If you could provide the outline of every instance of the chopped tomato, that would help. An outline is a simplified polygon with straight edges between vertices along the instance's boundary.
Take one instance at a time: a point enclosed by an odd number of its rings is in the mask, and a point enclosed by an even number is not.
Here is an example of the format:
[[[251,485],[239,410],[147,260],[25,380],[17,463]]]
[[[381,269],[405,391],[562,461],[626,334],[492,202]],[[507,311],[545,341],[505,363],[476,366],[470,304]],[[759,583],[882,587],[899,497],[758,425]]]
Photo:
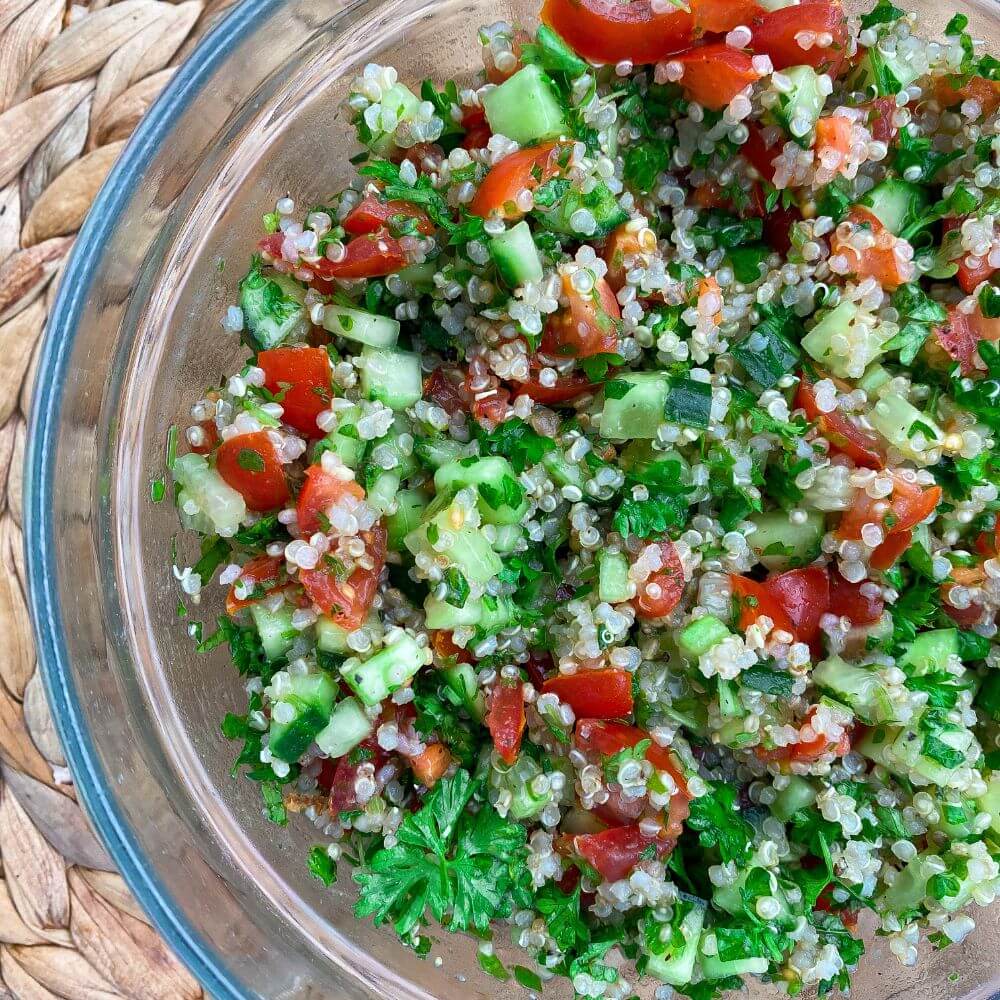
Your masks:
[[[439,664],[468,663],[472,662],[472,657],[468,650],[459,646],[453,641],[452,634],[445,630],[436,630],[431,633],[431,646],[435,657]]]
[[[740,153],[757,171],[763,179],[769,182],[773,180],[775,171],[773,160],[782,150],[784,142],[779,129],[765,128],[752,120],[746,123],[749,132],[747,140],[740,148]]]
[[[410,147],[393,148],[388,155],[392,162],[399,164],[406,158],[411,161],[419,173],[426,173],[434,171],[439,171],[445,158],[444,150],[438,143],[428,142],[419,142]]]
[[[909,548],[912,541],[912,530],[908,529],[891,534],[873,551],[871,559],[871,566],[880,571],[885,571],[891,568],[902,554]]]
[[[740,25],[749,25],[753,16],[761,12],[760,6],[753,0],[693,0],[689,5],[693,14],[696,33],[722,33],[727,32]]]
[[[846,18],[839,2],[807,2],[802,4],[762,13],[751,21],[752,40],[750,46],[755,53],[769,55],[775,70],[783,70],[793,66],[807,64],[836,78],[844,60],[847,37]],[[806,49],[799,44],[798,37],[803,32],[832,35],[832,44],[826,47],[814,45]]]
[[[685,71],[679,82],[688,97],[710,110],[723,110],[735,96],[759,78],[760,74],[753,68],[752,57],[721,42],[697,46],[672,58],[683,65]]]
[[[269,511],[281,507],[289,497],[289,490],[284,471],[275,448],[266,431],[256,432],[235,436],[223,442],[216,453],[217,470],[226,483],[242,495],[249,509],[253,511]]]
[[[828,168],[843,172],[851,146],[853,125],[850,119],[836,114],[822,117],[817,121],[814,148],[815,157]]]
[[[358,805],[355,787],[358,771],[362,763],[368,762],[374,764],[376,775],[387,760],[387,755],[373,737],[363,742],[349,754],[333,760],[325,760],[318,780],[320,788],[329,788],[329,811],[336,818],[340,812],[355,809]]]
[[[940,502],[942,494],[941,486],[922,488],[897,472],[893,472],[894,488],[890,498],[874,499],[863,489],[856,490],[853,507],[844,513],[837,531],[838,536],[842,539],[861,539],[861,528],[867,523],[881,524],[886,537],[912,528],[927,518],[936,508]]]
[[[480,108],[466,110],[461,122],[462,126],[465,130],[465,135],[461,144],[466,150],[481,149],[486,147],[493,133],[486,119],[484,111]]]
[[[955,308],[949,309],[947,321],[934,331],[937,342],[952,359],[960,363],[962,373],[968,375],[981,370],[981,366],[978,362],[978,349],[980,342],[985,341],[992,343],[1000,342],[1000,319],[985,317],[978,305],[972,313],[965,313]]]
[[[591,292],[583,293],[576,290],[568,276],[563,276],[563,292],[569,299],[569,308],[562,309],[548,320],[541,341],[541,351],[549,355],[585,358],[600,354],[616,353],[618,344],[618,325],[622,316],[615,293],[603,278],[598,278]]]
[[[739,626],[744,632],[761,617],[766,615],[773,623],[774,629],[794,634],[793,625],[778,596],[774,594],[763,584],[742,576],[731,575],[730,579],[734,594],[739,599]]]
[[[956,279],[964,292],[970,294],[984,281],[988,280],[998,269],[989,264],[987,255],[981,258],[964,255],[957,259],[958,270]],[[963,223],[967,217],[959,218],[952,217],[942,220],[942,232],[944,236],[950,232],[960,230]]]
[[[421,754],[406,758],[418,782],[428,788],[432,788],[446,772],[452,763],[453,757],[447,747],[441,743],[429,743]]]
[[[521,190],[527,189],[533,191],[547,181],[561,174],[572,149],[571,143],[549,142],[538,146],[522,149],[510,154],[492,167],[483,180],[469,206],[470,213],[484,218],[496,214],[507,220],[519,219],[524,213],[515,203],[516,197]]]
[[[438,367],[424,380],[423,389],[424,397],[443,409],[450,415],[468,411],[470,403],[464,384],[464,376],[458,368],[443,365]]]
[[[624,795],[621,786],[616,783],[611,783],[608,787],[609,797],[605,802],[595,805],[591,811],[604,823],[613,827],[627,826],[635,823],[646,811],[648,804],[648,796],[630,797]]]
[[[529,650],[528,659],[522,666],[534,687],[539,690],[543,687],[546,679],[553,669],[553,662],[550,652],[543,650]]]
[[[336,574],[339,568],[321,563],[312,570],[300,569],[299,580],[313,604],[332,619],[334,623],[349,631],[356,629],[364,622],[376,593],[379,578],[385,561],[386,545],[386,530],[380,521],[370,531],[362,532],[361,537],[365,542],[367,558],[372,562],[371,568],[356,567],[345,581]]]
[[[816,733],[812,726],[816,710],[814,706],[809,711],[799,731],[801,741],[782,747],[776,747],[770,750],[758,747],[754,750],[761,760],[775,762],[795,761],[804,763],[815,761],[832,750],[835,756],[840,757],[851,751],[850,735],[846,731],[834,744],[826,734]]]
[[[319,464],[310,466],[306,471],[304,483],[297,502],[297,520],[300,534],[307,538],[315,533],[329,531],[329,524],[324,522],[327,512],[342,497],[349,494],[361,501],[365,496],[364,489],[353,479],[343,479],[327,471]]]
[[[492,55],[492,49],[487,45],[483,50],[483,60],[488,82],[498,85],[504,82],[517,72],[523,65],[521,60],[523,45],[531,40],[531,36],[522,29],[517,29],[511,39],[511,47],[515,60],[509,68],[501,69],[496,65]]]
[[[979,533],[974,543],[974,547],[979,554],[987,558],[994,557],[997,553],[997,531],[1000,530],[1000,525],[992,533],[984,531]]]
[[[965,608],[958,608],[949,603],[949,596],[951,589],[957,584],[951,583],[946,583],[939,588],[941,597],[941,608],[958,626],[964,629],[970,629],[982,619],[984,609],[982,605],[974,603]]]
[[[373,195],[368,195],[347,215],[343,222],[344,231],[354,235],[366,235],[375,233],[388,227],[393,220],[415,219],[419,233],[429,235],[434,232],[434,227],[427,215],[417,206],[410,202],[399,200],[382,201]]]
[[[566,376],[560,376],[554,386],[543,385],[539,380],[536,368],[526,382],[514,383],[515,396],[526,395],[538,402],[550,406],[574,400],[586,393],[595,391],[598,387],[591,383],[583,372],[573,372]]]
[[[616,0],[544,0],[540,19],[562,37],[573,50],[585,58],[595,62],[614,64],[626,60],[636,65],[655,63],[691,44],[694,31],[694,18],[688,10],[665,5],[669,8],[655,13],[650,0],[632,0],[624,4]]]
[[[500,386],[500,381],[492,372],[480,356],[471,360],[465,378],[465,393],[470,400],[470,409],[473,416],[479,423],[497,424],[503,421],[507,415],[510,392]]]
[[[662,566],[643,583],[639,585],[636,597],[631,600],[638,618],[646,620],[660,618],[670,613],[679,603],[685,586],[684,569],[676,549],[670,539],[659,543],[660,554]]]
[[[574,674],[562,674],[545,681],[541,689],[543,694],[554,693],[571,707],[577,717],[608,719],[620,718],[630,715],[633,709],[632,675],[627,670],[613,669],[579,670]]]
[[[768,246],[782,255],[786,255],[791,248],[791,234],[792,226],[803,219],[800,209],[794,205],[786,207],[779,204],[763,216],[763,233],[764,239]]]
[[[792,625],[793,634],[800,642],[811,643],[819,637],[821,616],[827,612],[830,602],[830,581],[827,571],[822,567],[811,566],[803,568],[793,569],[770,578],[764,582],[765,589],[777,599]]]
[[[494,687],[490,697],[489,707],[485,721],[498,755],[508,764],[513,764],[517,759],[526,722],[523,693],[524,685],[521,681],[509,683],[501,679]]]
[[[230,587],[226,601],[226,612],[230,615],[247,606],[280,589],[285,585],[284,576],[284,558],[274,557],[264,554],[253,558],[242,567],[238,578]],[[240,598],[237,593],[237,584],[240,580],[245,585],[239,589],[244,593],[249,589],[252,595],[247,598]]]
[[[795,406],[804,410],[808,419],[816,422],[821,434],[830,441],[836,451],[848,456],[859,466],[881,470],[885,464],[885,455],[877,438],[856,425],[848,415],[838,410],[827,413],[821,412],[816,401],[814,384],[803,370],[795,397]]]
[[[951,78],[947,75],[937,78],[934,97],[945,107],[953,107],[971,99],[979,103],[982,110],[981,116],[986,117],[993,114],[1000,106],[1000,81],[990,80],[980,76],[974,76],[963,85],[957,88],[953,86]]]
[[[191,450],[197,454],[206,455],[210,454],[218,440],[218,432],[216,424],[214,420],[210,419],[201,421],[196,425],[201,429],[203,441],[200,444],[191,446]]]
[[[857,249],[835,232],[831,240],[832,254],[843,256],[847,261],[849,269],[860,279],[874,277],[886,290],[893,290],[913,279],[914,268],[911,262],[904,262],[897,257],[894,248],[901,242],[887,229],[876,215],[862,206],[853,206],[845,221],[851,225],[850,236],[859,231],[869,230],[874,238],[874,245],[861,250]]]
[[[284,347],[259,352],[256,363],[264,370],[266,388],[278,396],[284,411],[282,420],[311,439],[321,438],[325,433],[316,425],[316,416],[329,407],[332,396],[330,359],[327,351],[320,347]]]
[[[398,240],[392,236],[385,227],[356,237],[347,242],[343,259],[335,262],[322,257],[315,262],[304,262],[306,266],[321,278],[361,279],[389,275],[406,267],[409,262]]]
[[[835,615],[848,618],[854,626],[862,626],[872,624],[881,618],[884,608],[884,601],[880,595],[868,596],[862,592],[861,588],[866,581],[856,583],[848,582],[835,570],[831,575],[830,584],[830,612]]]
[[[637,825],[612,828],[599,833],[577,835],[572,838],[573,851],[591,866],[606,880],[615,881],[625,878],[641,860],[645,851],[652,848],[657,858],[661,858],[673,851],[674,841],[645,836]]]
[[[626,222],[613,230],[606,240],[602,256],[607,264],[606,282],[615,293],[626,285],[626,259],[633,258],[643,252],[639,241],[638,232]]]
[[[898,126],[893,122],[897,107],[894,96],[876,98],[870,105],[868,125],[875,140],[891,143],[898,133]]]

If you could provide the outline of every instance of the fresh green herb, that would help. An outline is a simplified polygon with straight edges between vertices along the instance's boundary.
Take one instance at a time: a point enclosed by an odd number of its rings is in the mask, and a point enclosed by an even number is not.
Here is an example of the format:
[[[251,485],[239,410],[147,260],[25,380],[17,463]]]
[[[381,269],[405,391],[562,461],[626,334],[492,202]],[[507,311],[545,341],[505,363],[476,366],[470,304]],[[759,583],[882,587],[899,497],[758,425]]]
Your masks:
[[[164,479],[161,476],[151,481],[150,486],[150,498],[153,503],[158,503],[162,502],[166,494],[166,488]]]
[[[712,399],[712,388],[709,382],[697,382],[685,376],[671,380],[671,385],[664,409],[664,414],[667,419],[684,426],[707,429],[709,425]]]
[[[634,190],[644,194],[654,191],[660,175],[668,169],[672,153],[670,145],[659,139],[653,139],[627,147],[624,153],[624,181]]]
[[[894,6],[887,0],[880,0],[873,9],[861,17],[861,29],[865,30],[881,24],[891,23],[905,16],[905,11]]]
[[[900,287],[892,296],[892,305],[899,313],[900,331],[885,344],[885,349],[898,351],[901,363],[909,365],[913,362],[924,343],[931,334],[933,327],[947,320],[947,312],[943,306],[925,294],[917,283],[910,283]]]
[[[735,277],[737,281],[747,284],[755,282],[761,277],[763,265],[772,252],[769,247],[761,245],[750,245],[730,249],[727,256]]]
[[[753,839],[753,829],[741,814],[736,804],[736,788],[719,781],[710,781],[708,793],[691,801],[687,828],[698,832],[701,845],[706,848],[717,848],[723,861],[742,863],[748,859]]]
[[[457,608],[464,608],[470,593],[470,586],[464,575],[456,567],[452,566],[445,570],[442,580],[446,587],[445,602]]]
[[[237,463],[240,468],[246,471],[258,473],[265,471],[265,463],[263,457],[255,450],[248,448],[243,448],[238,452],[237,459]]]
[[[474,427],[482,455],[498,455],[508,458],[517,473],[523,472],[527,467],[538,464],[547,453],[557,447],[552,439],[538,434],[525,421],[515,417],[500,424],[492,431],[487,432],[477,422]]]
[[[537,65],[548,72],[564,74],[572,80],[588,71],[588,64],[576,54],[558,34],[546,25],[541,25],[537,30],[534,43],[523,44],[521,56],[523,63]]]
[[[579,363],[590,382],[596,384],[604,382],[610,368],[625,364],[625,359],[616,353],[602,353],[579,359]]]
[[[948,769],[955,769],[965,762],[965,757],[963,753],[949,746],[931,732],[925,735],[921,750],[921,754]]]
[[[761,664],[750,667],[739,675],[739,681],[745,687],[783,698],[790,697],[794,681],[793,676],[786,671],[782,671]]]
[[[328,887],[337,881],[336,863],[330,857],[324,847],[316,845],[312,848],[308,857],[308,868],[311,875]]]
[[[983,315],[988,318],[1000,318],[1000,291],[994,285],[984,285],[980,293],[978,298],[980,309]]]
[[[534,972],[521,965],[514,965],[513,970],[515,979],[523,988],[535,991],[541,991],[543,987],[543,983],[540,977]]]
[[[193,568],[193,572],[200,577],[203,587],[209,584],[218,568],[226,561],[230,553],[230,546],[227,540],[218,536],[207,536],[202,540],[200,558]]]
[[[501,962],[493,952],[485,952],[480,949],[477,952],[477,959],[480,966],[486,973],[497,980],[505,982],[509,980],[510,976],[506,969]]]

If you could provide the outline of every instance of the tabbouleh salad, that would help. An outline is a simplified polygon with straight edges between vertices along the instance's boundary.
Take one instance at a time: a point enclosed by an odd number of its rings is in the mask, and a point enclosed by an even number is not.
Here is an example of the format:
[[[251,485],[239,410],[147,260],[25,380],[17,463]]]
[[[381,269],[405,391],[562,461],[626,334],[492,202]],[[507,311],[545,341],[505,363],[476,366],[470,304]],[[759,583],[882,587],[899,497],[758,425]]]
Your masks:
[[[354,878],[357,917],[388,925],[422,955],[445,929],[475,933],[484,969],[533,990],[561,975],[581,997],[630,998],[640,989],[709,1000],[755,975],[789,992],[844,989],[864,950],[855,925],[866,909],[902,964],[914,963],[921,934],[939,948],[964,939],[1000,886],[1000,691],[998,513],[1000,402],[1000,164],[1000,66],[957,13],[937,42],[920,35],[914,17],[884,0],[866,15],[847,17],[835,1],[546,0],[537,31],[497,22],[479,32],[484,69],[472,83],[400,80],[390,66],[366,65],[346,103],[360,142],[352,185],[303,212],[285,195],[263,217],[263,232],[223,327],[251,352],[243,368],[203,396],[169,462],[182,526],[203,535],[201,560],[175,572],[189,606],[214,584],[227,589],[225,613],[201,650],[227,643],[248,695],[246,710],[222,723],[274,823],[301,812],[318,828],[308,867],[322,882]],[[493,945],[510,934],[529,964],[505,969]]]

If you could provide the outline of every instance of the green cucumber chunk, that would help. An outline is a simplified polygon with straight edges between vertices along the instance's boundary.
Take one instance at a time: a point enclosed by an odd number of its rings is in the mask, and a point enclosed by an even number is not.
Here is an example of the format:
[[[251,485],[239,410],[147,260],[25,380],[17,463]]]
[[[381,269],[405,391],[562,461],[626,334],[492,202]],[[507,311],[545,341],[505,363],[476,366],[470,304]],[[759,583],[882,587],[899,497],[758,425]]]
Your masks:
[[[750,519],[757,529],[747,536],[750,547],[761,563],[769,569],[782,570],[808,565],[820,554],[822,538],[825,532],[825,519],[822,512],[814,511],[807,512],[805,522],[800,524],[790,521],[788,513],[780,510],[753,515]]]
[[[917,676],[937,672],[950,672],[951,658],[959,656],[959,640],[957,628],[945,628],[927,631],[917,635],[909,644],[898,662],[898,666],[910,675]]]
[[[260,350],[268,350],[288,341],[301,339],[309,329],[309,323],[304,304],[305,288],[290,276],[275,271],[264,274],[259,256],[255,256],[248,274],[240,281],[240,306],[243,313],[245,333],[253,348]]]
[[[323,326],[328,332],[365,345],[377,348],[393,347],[397,342],[401,326],[396,320],[357,309],[330,303],[326,305],[324,311]]]
[[[599,600],[614,604],[630,600],[635,595],[635,586],[629,578],[629,559],[621,552],[604,550],[599,557],[598,588]]]
[[[290,675],[289,683],[290,691],[282,695],[272,707],[269,746],[272,756],[289,763],[297,761],[329,722],[336,693],[336,684],[325,673],[302,675]],[[290,721],[278,722],[276,716],[290,712],[294,713]]]
[[[541,259],[536,248],[528,223],[523,220],[511,228],[491,238],[489,244],[490,253],[504,282],[511,287],[518,288],[530,282],[537,283],[542,279],[543,271]]]
[[[249,611],[259,634],[264,651],[270,661],[277,660],[284,656],[292,646],[299,633],[292,627],[292,616],[294,608],[285,602],[275,611],[270,611],[259,602],[249,605]]]
[[[438,494],[452,494],[466,487],[476,488],[478,494],[477,507],[484,522],[498,525],[522,523],[528,509],[525,492],[516,478],[513,467],[507,459],[499,456],[488,456],[479,458],[465,458],[439,466],[434,475],[435,488]]]
[[[367,399],[380,401],[394,410],[405,410],[423,397],[423,382],[419,355],[414,353],[397,350],[374,348],[367,345],[362,351],[360,380],[362,391]]]
[[[833,375],[843,378],[859,378],[868,365],[883,353],[886,336],[879,324],[871,325],[867,317],[863,317],[856,303],[846,300],[833,308],[822,312],[813,328],[802,338],[801,345],[811,357],[822,365]]]
[[[382,94],[380,103],[383,110],[391,110],[395,112],[397,122],[411,119],[419,107],[421,102],[419,98],[404,84],[398,82]],[[380,129],[373,132],[367,143],[374,152],[384,156],[395,147],[395,131],[385,131]]]
[[[677,645],[682,654],[691,659],[696,659],[730,634],[729,628],[719,619],[712,615],[706,615],[688,623],[676,636]]]
[[[817,797],[817,792],[810,782],[799,775],[788,775],[788,783],[786,787],[778,791],[774,801],[771,806],[771,813],[781,821],[786,822],[799,810],[811,808]]]
[[[374,727],[372,722],[356,699],[348,696],[334,707],[327,724],[316,736],[315,741],[318,747],[331,758],[342,757],[372,735]]]
[[[888,393],[878,399],[869,415],[869,420],[876,431],[907,458],[919,464],[928,464],[927,451],[940,448],[944,440],[943,433],[934,420],[898,394]]]
[[[403,550],[405,536],[418,527],[429,502],[427,495],[420,490],[404,489],[396,493],[396,510],[386,517],[388,547],[394,551]]]
[[[898,236],[928,208],[929,200],[926,189],[918,185],[899,178],[888,178],[875,186],[861,198],[860,204],[870,209],[889,231]]]
[[[394,692],[408,683],[427,661],[428,657],[427,649],[420,648],[410,634],[403,632],[391,643],[364,662],[354,657],[345,661],[340,668],[342,678],[366,706],[378,705]]]
[[[247,513],[246,503],[242,495],[226,483],[216,469],[212,468],[205,457],[192,451],[176,458],[171,472],[175,481],[182,489],[186,499],[192,500],[211,524],[218,535],[229,538],[235,535]]]
[[[810,146],[810,139],[825,104],[825,97],[820,89],[819,76],[813,67],[807,65],[791,66],[781,71],[781,75],[787,78],[791,85],[787,92],[779,92],[778,101],[773,110],[774,117],[778,123],[795,142],[804,148]]]
[[[664,982],[677,987],[683,987],[691,982],[703,928],[706,908],[702,903],[679,899],[674,908],[686,910],[677,923],[676,915],[669,925],[664,925],[665,949],[660,953],[647,951],[648,959],[646,970],[649,974]],[[644,940],[650,941],[648,926]]]
[[[889,692],[885,684],[872,669],[847,663],[838,656],[832,656],[816,665],[812,672],[812,680],[821,687],[829,691],[839,700],[848,705],[862,722],[872,725],[895,721],[895,712]]]
[[[500,85],[485,92],[482,101],[487,120],[493,133],[505,136],[523,145],[527,145],[566,134],[568,130],[561,101],[553,83],[537,65],[528,65],[521,69]]]
[[[655,439],[659,428],[664,422],[665,405],[670,391],[670,383],[667,376],[654,373],[628,373],[618,377],[609,384],[615,386],[612,397],[606,392],[600,420],[600,433],[605,439],[625,441],[642,438]]]
[[[351,469],[357,471],[361,465],[369,443],[360,437],[354,425],[360,416],[360,410],[356,405],[336,410],[337,427],[318,442],[314,456],[314,462],[326,451],[334,453]]]

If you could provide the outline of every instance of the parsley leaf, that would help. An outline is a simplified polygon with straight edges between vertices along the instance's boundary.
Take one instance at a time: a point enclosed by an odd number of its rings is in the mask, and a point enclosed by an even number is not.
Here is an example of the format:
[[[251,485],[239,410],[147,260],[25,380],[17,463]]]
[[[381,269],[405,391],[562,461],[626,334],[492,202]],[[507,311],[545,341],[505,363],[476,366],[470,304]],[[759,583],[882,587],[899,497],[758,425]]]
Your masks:
[[[753,829],[741,814],[736,804],[736,789],[722,782],[710,781],[710,790],[707,794],[690,801],[690,814],[687,821],[688,828],[699,832],[699,843],[706,848],[717,847],[723,862],[735,861],[739,863],[745,862],[749,856],[753,840]]]
[[[336,864],[330,857],[324,847],[316,845],[312,848],[308,857],[308,867],[311,875],[321,881],[325,886],[329,886],[336,882],[337,878]]]
[[[538,464],[547,453],[557,447],[551,438],[541,436],[522,419],[514,417],[500,424],[492,431],[487,432],[476,422],[473,427],[478,438],[481,455],[499,455],[508,459],[517,473],[521,473],[529,466]]]

